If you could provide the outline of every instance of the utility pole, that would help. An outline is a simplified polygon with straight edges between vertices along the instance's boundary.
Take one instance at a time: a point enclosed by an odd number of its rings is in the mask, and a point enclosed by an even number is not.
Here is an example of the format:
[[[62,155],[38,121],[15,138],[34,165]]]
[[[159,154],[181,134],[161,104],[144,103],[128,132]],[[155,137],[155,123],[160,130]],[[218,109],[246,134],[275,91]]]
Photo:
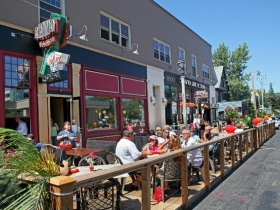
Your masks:
[[[252,86],[252,92],[254,107],[255,116],[257,119],[257,111],[256,98],[255,94],[254,81],[254,71],[251,71]]]
[[[257,73],[258,77],[258,80],[260,80],[262,97],[262,109],[264,109],[264,98],[263,93],[264,95],[264,87],[263,89],[264,82],[265,78],[266,80],[266,75],[259,72]]]

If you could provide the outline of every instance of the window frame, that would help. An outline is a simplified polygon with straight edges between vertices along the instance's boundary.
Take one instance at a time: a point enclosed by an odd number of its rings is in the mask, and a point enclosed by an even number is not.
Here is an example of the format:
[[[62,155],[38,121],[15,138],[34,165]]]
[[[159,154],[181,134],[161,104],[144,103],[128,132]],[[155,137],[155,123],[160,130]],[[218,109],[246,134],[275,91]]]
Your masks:
[[[202,70],[203,78],[210,79],[210,67],[207,65],[203,63],[202,64]],[[208,72],[205,71],[205,68],[208,68]]]
[[[170,45],[167,44],[155,38],[153,40],[153,48],[154,54],[153,52],[154,56],[154,59],[159,60],[157,61],[163,62],[167,64],[171,65],[171,49]],[[163,54],[164,60],[165,61],[161,60],[160,56],[161,57],[160,53],[161,53],[160,45],[163,45]],[[156,42],[158,47],[157,48],[158,54],[158,58],[155,57],[155,42]],[[169,55],[168,53],[169,58],[169,62],[166,61],[166,56],[167,56],[166,52],[166,48],[170,49],[169,50]]]
[[[179,47],[178,50],[178,59],[181,60],[181,59],[185,60],[186,56],[185,51],[183,48]],[[183,56],[183,58],[180,57],[180,50],[182,52]]]
[[[192,54],[191,57],[191,63],[192,69],[191,72],[192,70],[191,75],[192,75],[196,77],[197,75],[197,63],[196,56]],[[194,74],[194,69],[193,68],[195,68],[195,72]],[[193,61],[193,57],[194,59],[194,64]]]
[[[68,79],[68,88],[59,87],[55,87],[51,86],[51,84],[46,85],[49,86],[46,88],[50,91],[66,92],[70,92],[71,94],[72,90],[72,65],[68,63],[69,64],[64,65],[68,67],[67,77]]]
[[[60,2],[60,7],[58,7],[50,3],[46,2],[43,0],[39,0],[38,5],[39,5],[38,12],[38,23],[40,23],[46,20],[51,19],[49,18],[51,17],[47,18],[43,16],[41,16],[41,7],[43,11],[44,8],[45,9],[52,12],[56,13],[60,13],[60,14],[65,15],[65,0],[59,0]],[[48,5],[49,7],[53,7],[55,11],[52,11],[52,9],[47,9],[43,7],[44,6],[40,4],[42,3]],[[49,15],[50,16],[51,14],[50,13],[46,11]],[[61,10],[58,12],[57,11],[57,10]]]
[[[100,13],[100,36],[101,40],[109,42],[119,46],[122,47],[129,49],[131,48],[131,27],[129,24],[122,21],[102,11]],[[107,17],[109,20],[109,28],[102,26],[101,21],[101,16]],[[119,25],[119,32],[117,33],[112,30],[112,21],[114,21],[118,23]],[[102,30],[104,30],[108,31],[109,35],[109,40],[102,38]],[[122,34],[122,26],[124,26],[128,28],[128,38],[126,35]],[[119,43],[114,42],[112,39],[112,34],[114,34],[118,36],[119,38]],[[122,43],[122,38],[127,38],[127,46],[123,46]]]

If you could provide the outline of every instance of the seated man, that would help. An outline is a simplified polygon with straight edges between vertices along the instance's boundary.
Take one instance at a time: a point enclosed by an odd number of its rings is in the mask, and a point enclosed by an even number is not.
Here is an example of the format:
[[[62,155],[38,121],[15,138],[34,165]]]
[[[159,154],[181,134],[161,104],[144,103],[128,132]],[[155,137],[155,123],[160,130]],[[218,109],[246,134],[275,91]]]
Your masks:
[[[201,166],[203,162],[201,149],[198,148],[198,149],[193,150],[189,152],[188,153],[188,157],[187,157],[189,161],[192,165],[193,166]],[[186,129],[184,129],[183,131],[182,129],[182,133],[184,140],[185,141],[181,144],[181,148],[184,148],[196,145],[199,143],[191,137],[190,131]]]
[[[35,147],[39,150],[44,146],[46,145],[43,143],[37,143],[35,142],[35,138],[33,134],[28,134],[27,137],[27,139],[33,143]]]
[[[128,164],[147,156],[148,155],[152,155],[152,151],[144,151],[140,152],[136,147],[136,145],[132,142],[134,137],[134,132],[130,130],[125,130],[123,134],[123,136],[117,144],[116,149],[116,154],[121,160],[123,164]],[[132,189],[138,189],[138,181],[136,176],[136,172],[130,172],[129,174],[133,182],[132,183]]]

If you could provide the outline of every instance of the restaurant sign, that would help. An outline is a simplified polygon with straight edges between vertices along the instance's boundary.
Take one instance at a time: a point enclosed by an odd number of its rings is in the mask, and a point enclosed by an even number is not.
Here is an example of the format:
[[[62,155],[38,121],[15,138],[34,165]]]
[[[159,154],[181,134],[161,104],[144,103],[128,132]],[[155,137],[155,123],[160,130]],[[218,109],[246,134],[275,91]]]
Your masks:
[[[186,79],[185,82],[186,85],[199,88],[202,89],[206,89],[205,85],[199,83],[194,81],[191,81]]]
[[[68,61],[70,56],[66,54],[60,53],[59,54],[58,50],[63,47],[67,44],[67,38],[71,36],[71,27],[67,21],[67,17],[56,13],[52,13],[50,19],[45,21],[41,23],[34,29],[35,33],[35,38],[39,43],[40,48],[43,48],[43,60],[40,72],[45,78],[53,78],[54,75],[58,75],[61,73],[54,73],[57,71],[63,70],[64,66]],[[54,79],[45,81],[48,83],[58,82]]]
[[[199,98],[208,98],[208,92],[205,90],[201,91],[196,91],[195,90],[194,97],[198,99]]]

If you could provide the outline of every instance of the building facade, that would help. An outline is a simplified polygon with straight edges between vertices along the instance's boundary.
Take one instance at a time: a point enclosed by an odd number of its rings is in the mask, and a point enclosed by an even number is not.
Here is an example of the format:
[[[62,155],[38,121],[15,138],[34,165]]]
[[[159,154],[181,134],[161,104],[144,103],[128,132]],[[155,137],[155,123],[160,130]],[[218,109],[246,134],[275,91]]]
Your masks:
[[[19,116],[27,122],[30,131],[42,142],[50,142],[50,118],[57,122],[61,128],[64,121],[70,121],[80,134],[84,144],[89,140],[95,139],[118,140],[127,125],[132,125],[136,131],[140,127],[147,129],[154,129],[156,125],[173,124],[182,119],[180,115],[180,82],[176,64],[179,59],[184,59],[186,66],[186,83],[187,101],[197,103],[196,110],[189,109],[189,121],[194,112],[202,114],[201,104],[209,102],[208,97],[194,101],[194,92],[204,90],[209,92],[209,87],[212,83],[212,62],[211,45],[189,28],[153,1],[145,0],[140,3],[132,3],[128,0],[122,0],[108,3],[101,0],[84,2],[59,0],[30,0],[26,1],[4,0],[0,2],[0,29],[1,33],[0,50],[0,72],[3,84],[0,93],[1,107],[0,112],[5,118],[0,120],[0,127],[15,128],[14,116]],[[67,80],[49,84],[40,83],[41,76],[39,71],[43,55],[42,50],[34,39],[34,28],[40,23],[49,19],[51,12],[66,15],[72,27],[72,36],[68,38],[68,44],[59,51],[70,55],[70,59],[64,70],[67,75]],[[206,120],[209,116],[203,113]]]

